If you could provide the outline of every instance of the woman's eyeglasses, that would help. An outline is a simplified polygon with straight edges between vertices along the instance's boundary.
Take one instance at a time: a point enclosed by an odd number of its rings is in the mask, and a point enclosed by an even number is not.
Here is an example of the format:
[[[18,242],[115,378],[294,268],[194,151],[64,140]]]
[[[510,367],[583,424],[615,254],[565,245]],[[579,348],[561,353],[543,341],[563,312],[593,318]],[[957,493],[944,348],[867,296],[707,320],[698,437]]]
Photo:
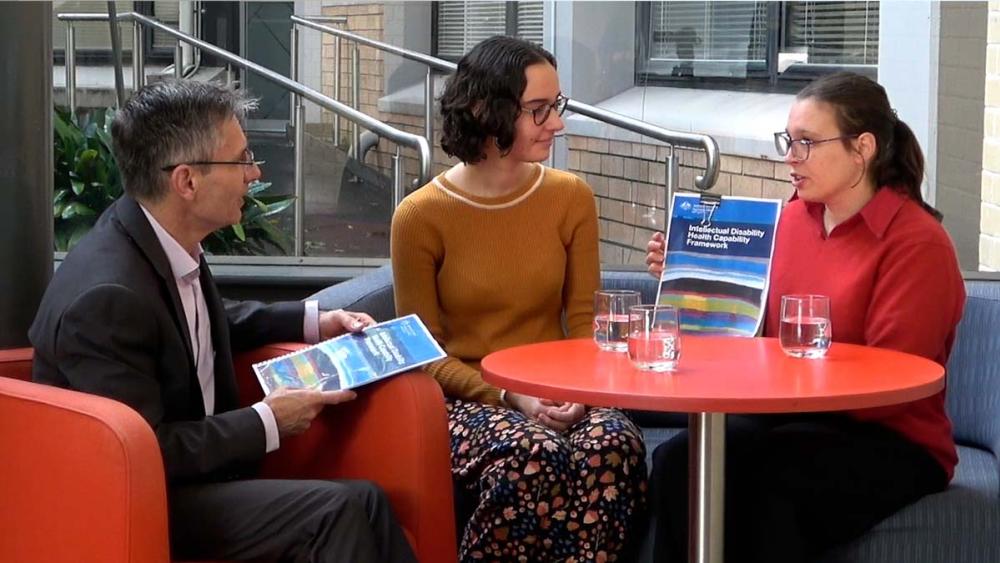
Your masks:
[[[549,104],[544,104],[537,108],[526,108],[522,107],[521,111],[532,115],[533,122],[536,126],[540,126],[545,123],[554,109],[557,113],[557,115],[562,116],[566,109],[569,99],[559,94],[553,103]]]
[[[255,160],[253,152],[249,148],[244,150],[242,160],[230,161],[198,161],[179,163],[161,167],[161,170],[168,172],[182,165],[242,165],[247,168],[254,166],[258,166],[262,165],[266,162],[262,160]]]
[[[841,140],[859,137],[859,134],[849,135],[843,135],[820,140],[798,139],[792,139],[786,131],[774,132],[774,139],[775,145],[778,155],[783,157],[791,153],[792,158],[798,161],[804,161],[808,159],[812,146],[832,141]]]

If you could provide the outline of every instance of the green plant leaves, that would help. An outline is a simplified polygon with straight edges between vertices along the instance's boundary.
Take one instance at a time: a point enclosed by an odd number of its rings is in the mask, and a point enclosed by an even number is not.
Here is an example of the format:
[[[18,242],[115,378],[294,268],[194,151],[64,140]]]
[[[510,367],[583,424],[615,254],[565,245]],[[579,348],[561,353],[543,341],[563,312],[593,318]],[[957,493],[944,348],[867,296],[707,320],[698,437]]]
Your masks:
[[[66,205],[63,209],[60,217],[67,220],[79,216],[83,217],[97,215],[94,210],[79,202],[73,202]]]
[[[110,125],[114,117],[114,110],[96,110],[88,114],[71,115],[66,109],[56,107],[53,115],[54,139],[54,187],[53,210],[56,250],[65,251],[73,247],[95,222],[97,218],[122,192],[120,176],[111,149]]]
[[[248,187],[242,211],[242,218],[240,223],[216,232],[202,243],[205,250],[213,254],[246,255],[275,254],[273,253],[287,254],[291,244],[291,237],[278,227],[278,214],[292,205],[295,200],[294,196],[283,196],[263,195],[273,184],[266,182],[253,182]]]

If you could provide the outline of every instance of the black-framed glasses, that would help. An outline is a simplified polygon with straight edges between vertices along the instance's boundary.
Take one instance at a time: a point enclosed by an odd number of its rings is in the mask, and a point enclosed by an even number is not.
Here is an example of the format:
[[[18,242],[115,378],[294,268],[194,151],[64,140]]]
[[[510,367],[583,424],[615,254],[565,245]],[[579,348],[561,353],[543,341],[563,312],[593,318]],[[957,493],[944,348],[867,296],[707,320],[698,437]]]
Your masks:
[[[247,168],[254,166],[258,166],[262,165],[266,162],[262,160],[255,160],[253,152],[248,148],[243,151],[243,159],[234,161],[196,161],[179,163],[161,167],[161,171],[169,172],[181,165],[242,165]]]
[[[817,140],[801,139],[793,139],[786,131],[774,132],[774,142],[778,155],[783,157],[791,153],[792,157],[798,161],[804,161],[808,159],[812,146],[833,141],[860,137],[860,134],[846,135]]]
[[[566,109],[569,99],[560,94],[552,104],[544,104],[537,108],[528,108],[522,107],[521,111],[532,115],[533,122],[536,126],[540,126],[545,123],[553,110],[557,111],[557,115],[562,116]]]

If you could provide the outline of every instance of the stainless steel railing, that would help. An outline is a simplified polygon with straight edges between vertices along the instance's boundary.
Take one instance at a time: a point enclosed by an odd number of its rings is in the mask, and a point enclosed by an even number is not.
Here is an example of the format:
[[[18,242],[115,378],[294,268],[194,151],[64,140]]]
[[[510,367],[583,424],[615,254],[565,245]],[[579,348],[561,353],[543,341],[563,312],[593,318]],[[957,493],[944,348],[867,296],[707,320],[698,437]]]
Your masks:
[[[358,126],[364,127],[389,140],[397,145],[393,169],[394,203],[398,203],[397,197],[402,191],[403,181],[399,145],[413,148],[418,154],[420,169],[417,181],[422,184],[431,180],[432,147],[425,138],[396,129],[330,97],[266,68],[185,33],[176,30],[152,18],[131,11],[117,15],[117,22],[133,22],[134,45],[141,46],[143,29],[150,28],[171,36],[177,40],[174,57],[175,76],[180,77],[183,69],[183,59],[180,47],[182,42],[257,74],[289,91],[293,99],[293,106],[298,108],[295,117],[296,150],[295,161],[295,256],[302,256],[304,252],[304,187],[302,167],[302,136],[304,121],[301,99],[309,100]],[[67,98],[71,111],[76,109],[75,88],[76,78],[74,22],[91,22],[110,21],[107,14],[67,13],[56,17],[67,24],[66,63],[66,82]],[[133,83],[136,90],[145,83],[144,61],[139,46],[133,57]],[[116,61],[120,62],[120,56],[116,56]]]
[[[694,186],[703,191],[710,189],[718,179],[720,159],[718,145],[711,136],[700,134],[673,131],[571,99],[566,109],[584,116],[643,135],[666,144],[670,149],[665,161],[667,197],[665,201],[669,203],[679,177],[679,155],[674,151],[675,147],[702,150],[706,155],[706,163],[703,174],[696,176]],[[421,53],[371,39],[326,25],[314,17],[292,16],[293,26],[302,26],[335,36],[336,57],[335,68],[335,80],[339,81],[341,40],[352,41],[355,54],[359,45],[364,45],[426,65],[427,71],[424,81],[424,109],[425,127],[424,138],[433,147],[433,89],[434,71],[450,74],[457,70],[457,64]],[[358,68],[352,68],[352,83],[358,84]],[[339,87],[335,92],[339,97]],[[358,146],[356,138],[354,146]]]

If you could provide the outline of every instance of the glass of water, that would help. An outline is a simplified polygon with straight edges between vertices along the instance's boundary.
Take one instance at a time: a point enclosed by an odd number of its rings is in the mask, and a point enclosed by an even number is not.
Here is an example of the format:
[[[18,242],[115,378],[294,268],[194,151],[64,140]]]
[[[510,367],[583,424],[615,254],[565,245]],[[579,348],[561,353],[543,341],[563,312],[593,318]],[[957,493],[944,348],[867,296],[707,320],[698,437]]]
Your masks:
[[[638,291],[628,290],[597,290],[594,295],[594,340],[602,350],[624,352],[627,348],[627,337],[629,321],[629,308],[640,303],[640,295]]]
[[[631,307],[629,315],[628,355],[633,364],[640,369],[658,372],[672,371],[677,368],[681,350],[679,314],[677,308],[667,305],[640,305]]]
[[[826,355],[831,343],[830,298],[822,295],[782,295],[779,337],[781,347],[787,355],[799,358],[820,358]]]

